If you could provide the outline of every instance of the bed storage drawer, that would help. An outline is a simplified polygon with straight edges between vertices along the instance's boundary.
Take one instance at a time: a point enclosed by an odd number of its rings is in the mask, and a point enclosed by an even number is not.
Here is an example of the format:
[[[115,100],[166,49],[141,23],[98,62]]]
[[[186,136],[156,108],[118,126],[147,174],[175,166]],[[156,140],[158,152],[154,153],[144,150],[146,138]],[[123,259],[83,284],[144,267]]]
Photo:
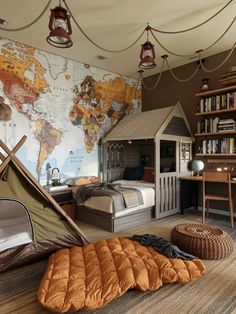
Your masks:
[[[111,232],[118,232],[145,223],[149,222],[153,219],[154,207],[150,207],[118,217],[116,217],[112,214],[97,210],[84,206],[78,206],[76,213],[76,219],[80,220]]]

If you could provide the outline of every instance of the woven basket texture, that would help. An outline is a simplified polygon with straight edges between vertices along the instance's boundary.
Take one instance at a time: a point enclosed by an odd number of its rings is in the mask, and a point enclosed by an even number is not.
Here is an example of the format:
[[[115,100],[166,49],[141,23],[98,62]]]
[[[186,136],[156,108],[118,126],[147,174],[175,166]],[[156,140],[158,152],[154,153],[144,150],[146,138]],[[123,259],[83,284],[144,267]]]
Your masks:
[[[206,224],[181,224],[174,227],[171,232],[171,241],[176,245],[182,250],[186,252],[194,255],[200,258],[210,260],[217,260],[225,258],[233,252],[233,241],[229,234],[223,230],[215,226]]]

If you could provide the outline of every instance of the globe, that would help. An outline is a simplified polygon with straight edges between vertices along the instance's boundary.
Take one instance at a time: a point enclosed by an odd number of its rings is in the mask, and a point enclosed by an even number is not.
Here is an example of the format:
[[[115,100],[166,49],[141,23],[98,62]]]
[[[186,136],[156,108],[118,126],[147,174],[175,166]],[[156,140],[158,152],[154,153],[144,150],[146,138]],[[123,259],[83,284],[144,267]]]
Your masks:
[[[196,175],[199,175],[199,172],[203,170],[204,169],[204,165],[203,161],[199,160],[193,160],[192,165],[192,169]]]

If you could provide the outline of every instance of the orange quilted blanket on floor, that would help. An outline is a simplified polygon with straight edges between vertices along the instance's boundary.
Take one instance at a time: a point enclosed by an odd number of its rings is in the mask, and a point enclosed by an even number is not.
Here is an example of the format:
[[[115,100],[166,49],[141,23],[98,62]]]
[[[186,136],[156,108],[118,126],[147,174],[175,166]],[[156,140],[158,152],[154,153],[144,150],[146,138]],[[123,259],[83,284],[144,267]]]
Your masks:
[[[48,265],[45,273],[42,279],[38,292],[38,299],[43,306],[52,311],[60,312],[75,311],[81,309],[96,309],[106,304],[116,298],[124,294],[128,289],[135,288],[143,291],[148,290],[156,290],[165,283],[181,282],[184,283],[199,277],[205,272],[204,264],[198,259],[187,261],[168,258],[155,251],[152,247],[144,247],[139,243],[126,238],[115,238],[100,241],[83,247],[76,247],[69,249],[62,249],[53,254],[49,259]]]

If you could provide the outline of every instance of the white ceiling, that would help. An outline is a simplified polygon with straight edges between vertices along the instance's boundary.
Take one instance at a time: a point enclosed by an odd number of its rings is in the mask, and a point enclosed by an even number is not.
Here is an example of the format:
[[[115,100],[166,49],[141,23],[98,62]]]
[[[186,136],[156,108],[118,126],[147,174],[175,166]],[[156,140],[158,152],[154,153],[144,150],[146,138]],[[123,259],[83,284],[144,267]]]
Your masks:
[[[148,0],[144,1],[136,0],[67,0],[67,3],[80,25],[89,36],[100,45],[106,48],[115,50],[126,47],[136,40],[148,23],[155,28],[168,31],[184,29],[195,25],[203,21],[212,15],[226,4],[229,0]],[[73,32],[71,37],[74,44],[71,48],[64,49],[52,47],[45,41],[49,32],[48,25],[50,13],[49,9],[38,22],[26,30],[15,32],[0,31],[0,36],[33,46],[55,54],[63,56],[104,69],[133,77],[137,77],[140,49],[140,45],[146,41],[146,33],[136,45],[125,52],[117,53],[104,52],[93,45],[84,37],[75,24],[71,21]],[[236,0],[234,0],[227,8],[216,17],[205,25],[192,31],[176,35],[155,34],[163,44],[171,50],[178,53],[190,54],[200,49],[204,49],[216,40],[223,33],[235,16],[236,8]],[[6,27],[10,28],[22,26],[32,21],[44,8],[48,0],[0,0],[0,17],[7,21]],[[212,55],[230,49],[235,41],[236,21],[225,37],[215,46],[208,51],[204,56]],[[155,45],[157,69],[145,71],[145,77],[157,73],[161,63],[160,56],[165,53],[150,35],[149,40]],[[169,54],[169,62],[173,68],[193,61],[195,59],[176,57]],[[58,5],[59,1],[53,0],[50,6],[52,8]],[[97,55],[106,56],[106,60],[98,60]]]

